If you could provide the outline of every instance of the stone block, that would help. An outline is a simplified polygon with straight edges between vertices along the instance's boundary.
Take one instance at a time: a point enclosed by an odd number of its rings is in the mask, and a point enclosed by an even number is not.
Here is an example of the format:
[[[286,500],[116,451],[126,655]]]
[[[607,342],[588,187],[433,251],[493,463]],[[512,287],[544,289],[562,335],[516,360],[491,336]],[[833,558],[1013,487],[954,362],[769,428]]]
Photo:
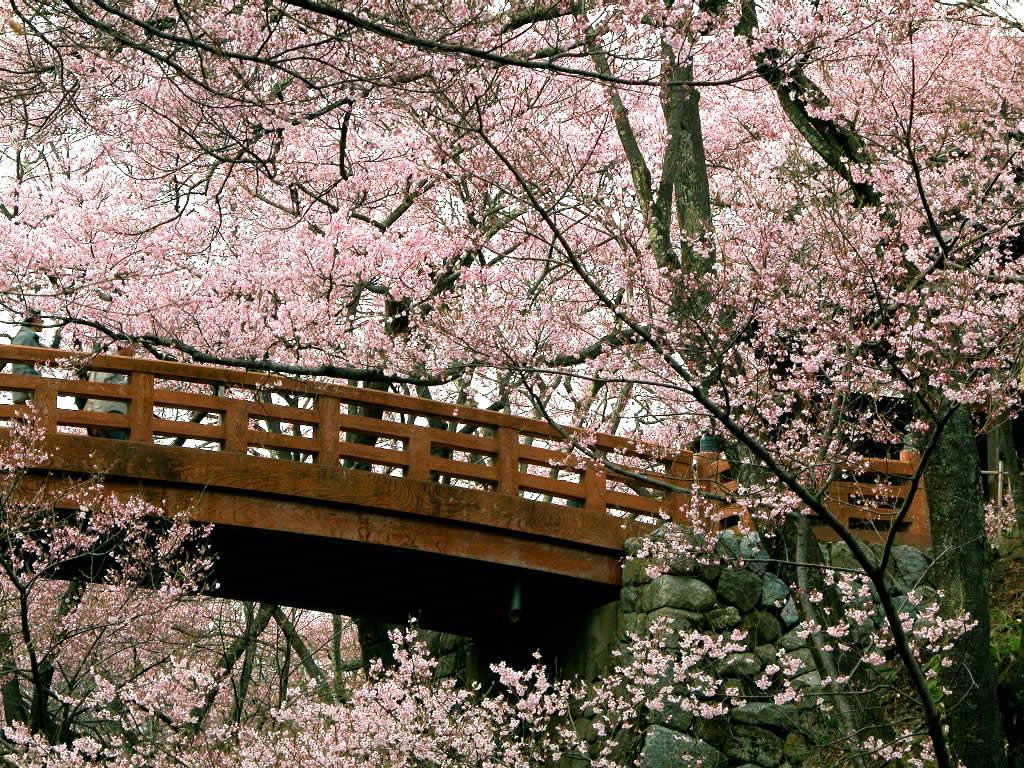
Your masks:
[[[931,564],[926,556],[920,549],[906,545],[898,545],[893,547],[891,559],[891,565],[887,574],[891,582],[891,586],[900,594],[905,594],[917,587],[928,585],[928,574]]]
[[[703,614],[672,608],[661,608],[646,615],[643,621],[640,631],[642,635],[645,630],[661,620],[667,620],[672,630],[692,629],[701,627],[704,622]],[[673,643],[671,638],[666,638],[667,646],[674,648],[678,647],[678,639]]]
[[[624,586],[620,592],[620,608],[623,613],[630,613],[636,611],[640,592],[639,588],[635,586]]]
[[[734,676],[751,678],[759,674],[764,666],[761,660],[754,653],[735,653],[727,656],[718,663],[718,672],[721,677]]]
[[[659,710],[648,709],[648,719],[650,723],[664,726],[678,732],[684,732],[689,730],[694,718],[691,712],[681,709],[677,706],[669,704],[663,709]]]
[[[710,585],[714,585],[720,577],[722,570],[721,566],[713,565],[706,565],[701,567],[700,573],[703,580]]]
[[[641,614],[623,612],[619,618],[618,634],[620,638],[624,640],[628,634],[642,634],[645,630],[647,626],[646,617]]]
[[[459,659],[458,655],[451,653],[437,658],[437,664],[434,670],[433,675],[435,679],[443,679],[450,678],[455,676],[459,666]]]
[[[759,574],[767,573],[768,563],[762,562],[767,556],[766,550],[762,544],[760,537],[757,533],[749,533],[742,536],[740,544],[740,551],[742,556],[748,564],[747,567],[751,570]]]
[[[725,744],[723,750],[727,757],[733,760],[752,763],[763,768],[775,768],[783,762],[783,741],[772,732],[756,726],[739,724],[733,727],[731,736]]]
[[[779,640],[778,645],[785,650],[790,651],[807,646],[808,641],[800,636],[797,629],[793,629],[783,635]]]
[[[463,638],[455,634],[438,632],[440,633],[432,633],[432,636],[427,639],[428,648],[436,655],[440,655],[455,652]]]
[[[641,550],[645,543],[645,539],[642,537],[635,537],[627,539],[624,543],[624,549],[626,557],[633,560]]]
[[[760,602],[763,587],[762,580],[760,576],[748,570],[738,569],[728,569],[723,571],[718,581],[716,589],[718,595],[723,602],[736,606],[739,610],[745,612],[751,610]]]
[[[747,642],[752,647],[766,643],[772,643],[779,639],[782,633],[779,621],[771,614],[765,611],[756,611],[744,617],[741,623],[741,628],[747,632]]]
[[[787,759],[793,763],[798,764],[802,763],[807,757],[810,751],[805,737],[801,734],[795,732],[787,734],[783,746],[783,752]]]
[[[793,680],[792,685],[793,689],[799,691],[808,690],[812,692],[822,690],[822,680],[817,670],[811,671],[799,676]]]
[[[863,569],[853,556],[848,546],[845,542],[835,542],[831,548],[830,559],[826,561],[833,566],[839,568],[846,568],[853,569],[859,572]]]
[[[741,616],[739,610],[733,606],[722,606],[709,611],[704,615],[711,629],[720,632],[733,628],[739,625],[741,620]]]
[[[573,723],[577,735],[583,740],[588,743],[594,743],[599,738],[593,724],[593,719],[589,717],[577,717]]]
[[[733,531],[724,531],[719,537],[715,546],[715,552],[721,556],[737,560],[742,558],[742,549],[741,536]]]
[[[773,607],[778,603],[786,600],[790,595],[790,590],[787,584],[775,575],[770,573],[766,573],[763,578],[763,586],[761,598],[761,606],[766,608]]]
[[[758,657],[766,666],[776,661],[778,657],[778,649],[772,644],[768,643],[754,647],[754,652]]]
[[[763,702],[752,702],[732,710],[730,714],[732,721],[752,725],[782,728],[791,728],[797,726],[799,713],[796,707],[790,704],[779,705]]]
[[[700,567],[698,563],[692,558],[682,554],[675,554],[669,558],[667,563],[668,573],[679,576],[691,576],[699,573]]]
[[[640,610],[648,612],[663,608],[670,608],[700,612],[710,609],[715,603],[715,591],[701,580],[683,576],[663,575],[641,589],[638,604]]]
[[[760,536],[756,533],[740,534],[734,531],[724,531],[716,543],[716,552],[725,557],[736,560],[743,560],[749,569],[759,574],[766,573],[768,563],[760,562],[767,556],[761,543]]]
[[[638,768],[678,768],[699,761],[702,768],[726,768],[727,760],[721,752],[706,742],[692,736],[679,733],[663,726],[653,725],[648,730],[638,764]]]
[[[651,581],[650,577],[646,573],[651,564],[650,560],[644,559],[630,558],[625,561],[623,567],[623,584],[626,586],[633,586],[646,584]]]
[[[786,602],[779,616],[780,620],[786,628],[790,628],[799,623],[800,619],[794,600],[791,596]]]
[[[699,719],[694,723],[693,730],[694,734],[704,741],[712,745],[720,748],[728,740],[731,729],[731,725],[726,717],[720,717],[711,719]]]

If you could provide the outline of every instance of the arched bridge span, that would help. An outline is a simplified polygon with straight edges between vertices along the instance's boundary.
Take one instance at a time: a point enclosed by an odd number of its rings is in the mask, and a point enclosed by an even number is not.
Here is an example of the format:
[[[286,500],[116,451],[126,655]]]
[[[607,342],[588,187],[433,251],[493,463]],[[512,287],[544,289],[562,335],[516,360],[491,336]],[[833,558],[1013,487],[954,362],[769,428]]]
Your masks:
[[[526,623],[557,621],[568,608],[584,609],[616,598],[625,539],[647,531],[658,514],[676,515],[687,497],[659,490],[657,481],[729,491],[728,466],[718,456],[685,452],[667,458],[610,435],[587,436],[589,444],[635,470],[636,476],[622,481],[575,459],[564,449],[564,434],[545,422],[374,390],[213,367],[115,356],[85,356],[44,349],[0,346],[0,361],[39,364],[43,376],[0,374],[0,391],[27,393],[42,416],[51,458],[35,471],[55,482],[100,473],[109,493],[139,496],[212,525],[222,595],[401,621],[418,614],[424,623],[455,631],[479,631],[480,624],[505,625],[512,600],[520,600]],[[889,482],[834,483],[830,488],[830,510],[868,537],[888,528],[886,507],[893,508],[915,467],[914,454],[904,453],[899,460],[878,460],[871,470]],[[918,496],[898,536],[906,543],[928,543],[924,494]],[[92,398],[125,403],[127,414],[78,409],[74,399]],[[69,370],[124,373],[127,384],[84,382]],[[88,436],[102,428],[127,430],[127,441]],[[0,420],[16,419],[20,406],[1,404]],[[716,512],[722,528],[738,520],[728,507]],[[863,506],[866,499],[878,508],[870,515]]]

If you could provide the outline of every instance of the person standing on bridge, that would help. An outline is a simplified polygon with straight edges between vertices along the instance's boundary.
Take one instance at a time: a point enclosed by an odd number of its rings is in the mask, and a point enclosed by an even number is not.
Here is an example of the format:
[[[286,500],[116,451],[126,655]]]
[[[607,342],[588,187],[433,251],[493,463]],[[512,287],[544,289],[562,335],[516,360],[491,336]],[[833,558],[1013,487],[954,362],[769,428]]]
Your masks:
[[[43,347],[39,335],[43,328],[42,318],[39,313],[31,310],[25,315],[19,330],[11,341],[12,345],[35,347]],[[16,375],[31,376],[37,376],[41,375],[35,363],[27,361],[12,363],[12,373]],[[15,405],[22,405],[30,399],[29,392],[13,392],[12,400]]]
[[[83,410],[97,413],[128,414],[128,406],[125,402],[90,398],[85,401]],[[125,373],[117,372],[90,371],[86,380],[91,382],[107,384],[128,384],[128,378]],[[90,436],[121,440],[127,440],[129,436],[128,430],[122,428],[108,427],[89,427],[88,432]],[[125,343],[118,346],[116,354],[120,356],[131,357],[136,353],[134,347],[130,344]]]

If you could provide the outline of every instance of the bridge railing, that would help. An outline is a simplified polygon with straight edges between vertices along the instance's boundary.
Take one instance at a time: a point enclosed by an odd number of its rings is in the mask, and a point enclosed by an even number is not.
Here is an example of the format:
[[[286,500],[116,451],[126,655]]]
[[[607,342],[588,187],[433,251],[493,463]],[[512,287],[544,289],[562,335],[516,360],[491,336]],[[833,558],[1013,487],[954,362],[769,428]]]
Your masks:
[[[328,466],[342,465],[422,481],[441,482],[578,508],[587,513],[610,513],[633,517],[677,516],[689,497],[667,491],[665,485],[687,490],[694,485],[726,493],[736,488],[728,476],[728,465],[715,454],[681,453],[665,457],[621,437],[564,430],[633,471],[633,476],[610,478],[604,468],[582,461],[564,449],[565,435],[543,421],[375,390],[216,367],[119,356],[87,355],[56,350],[0,345],[0,391],[26,393],[40,413],[47,433],[125,429],[129,440],[288,458]],[[916,465],[913,453],[904,453],[899,460],[873,460],[870,470],[886,481],[834,483],[829,490],[829,508],[852,527],[867,532],[884,530],[906,492]],[[928,539],[923,493],[918,495],[901,529],[901,538],[916,544]],[[124,403],[126,414],[79,409],[74,400],[83,398]],[[85,370],[126,374],[127,384],[102,383],[77,379]],[[742,522],[737,508],[722,506],[714,513],[721,528]],[[8,374],[6,363],[36,363],[43,376]],[[0,421],[16,418],[22,406],[0,403]]]

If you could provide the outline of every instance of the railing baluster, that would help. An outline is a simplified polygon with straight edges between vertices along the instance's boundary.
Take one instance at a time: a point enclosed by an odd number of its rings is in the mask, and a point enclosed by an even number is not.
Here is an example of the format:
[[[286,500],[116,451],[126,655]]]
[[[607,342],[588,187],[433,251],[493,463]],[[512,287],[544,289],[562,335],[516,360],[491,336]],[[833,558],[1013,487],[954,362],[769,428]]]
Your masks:
[[[318,417],[318,421],[315,428],[318,443],[317,464],[336,466],[338,463],[340,450],[340,402],[338,398],[321,395],[317,398],[316,409]]]
[[[249,405],[247,401],[230,399],[226,408],[223,417],[224,439],[223,450],[245,453],[248,447],[248,409]]]
[[[519,489],[518,481],[519,463],[519,436],[517,430],[510,427],[498,427],[496,431],[496,438],[498,451],[495,460],[498,480],[497,487],[497,492],[504,495],[517,496]]]
[[[131,398],[129,405],[130,440],[140,442],[151,443],[153,438],[153,429],[154,378],[152,374],[134,372],[130,374],[129,387],[129,394]]]
[[[406,451],[409,463],[403,476],[408,479],[425,481],[429,480],[431,448],[431,442],[426,431],[414,427],[406,446]]]

